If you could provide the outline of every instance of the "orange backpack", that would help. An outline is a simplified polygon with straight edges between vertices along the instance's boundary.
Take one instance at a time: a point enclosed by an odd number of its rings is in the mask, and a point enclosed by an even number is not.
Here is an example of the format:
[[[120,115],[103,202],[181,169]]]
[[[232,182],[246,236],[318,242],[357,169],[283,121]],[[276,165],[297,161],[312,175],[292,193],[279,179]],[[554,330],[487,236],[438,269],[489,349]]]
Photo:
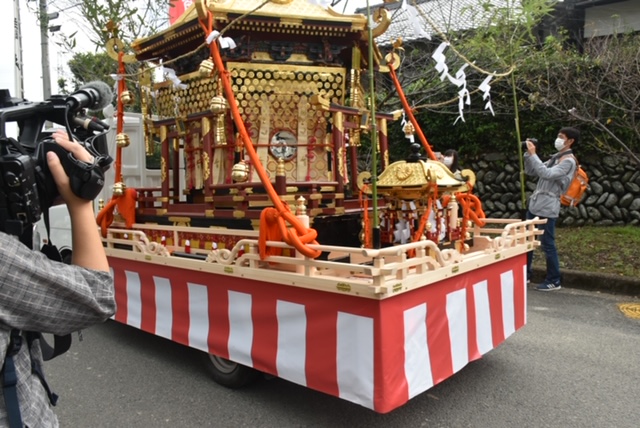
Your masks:
[[[573,178],[566,191],[561,197],[561,205],[573,207],[577,205],[581,200],[583,195],[588,187],[589,179],[587,174],[580,166],[577,159],[574,155],[571,155],[574,159],[576,163],[576,170]]]

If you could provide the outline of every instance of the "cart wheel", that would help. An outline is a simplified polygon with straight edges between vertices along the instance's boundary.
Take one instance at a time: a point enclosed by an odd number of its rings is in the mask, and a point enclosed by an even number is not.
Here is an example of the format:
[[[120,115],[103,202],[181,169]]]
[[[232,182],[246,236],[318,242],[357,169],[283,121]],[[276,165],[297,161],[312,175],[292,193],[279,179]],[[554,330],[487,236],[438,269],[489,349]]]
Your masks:
[[[205,362],[206,366],[214,381],[219,384],[229,388],[240,388],[253,382],[259,377],[260,372],[254,369],[234,362],[212,354],[203,353],[203,358]]]

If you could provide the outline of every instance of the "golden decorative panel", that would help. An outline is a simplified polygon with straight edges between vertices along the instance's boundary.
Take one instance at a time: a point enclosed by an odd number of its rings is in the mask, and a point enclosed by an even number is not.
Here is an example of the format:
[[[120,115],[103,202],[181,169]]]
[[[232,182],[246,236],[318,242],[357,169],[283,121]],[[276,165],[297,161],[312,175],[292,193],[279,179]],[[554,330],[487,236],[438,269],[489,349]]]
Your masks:
[[[258,139],[259,135],[270,135],[277,130],[286,130],[295,134],[298,138],[296,158],[285,163],[285,172],[287,181],[325,181],[327,168],[326,149],[324,145],[328,114],[311,106],[308,101],[314,95],[320,94],[332,102],[342,104],[344,100],[346,80],[346,69],[297,65],[240,63],[228,62],[228,68],[234,93],[238,94],[238,107],[258,152],[268,144],[270,139]],[[263,159],[270,176],[275,177],[277,161],[272,155]],[[264,108],[268,104],[269,120],[265,121]]]
[[[191,74],[187,76],[181,76],[182,82],[188,85],[186,89],[181,89],[177,88],[172,84],[168,85],[164,83],[154,86],[158,90],[155,108],[156,113],[160,118],[185,117],[192,114],[204,111],[209,109],[211,100],[217,93],[217,80],[209,77],[204,78],[200,77],[196,74]]]

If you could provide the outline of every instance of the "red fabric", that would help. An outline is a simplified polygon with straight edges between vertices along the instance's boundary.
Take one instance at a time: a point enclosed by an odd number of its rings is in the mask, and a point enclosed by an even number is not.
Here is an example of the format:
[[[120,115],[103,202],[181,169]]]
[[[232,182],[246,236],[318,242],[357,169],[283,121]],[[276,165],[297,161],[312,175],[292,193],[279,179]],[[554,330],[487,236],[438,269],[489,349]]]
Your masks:
[[[113,223],[114,217],[113,211],[117,207],[118,211],[125,221],[126,227],[130,229],[135,222],[135,209],[137,197],[137,191],[132,188],[127,188],[122,196],[113,196],[112,198],[98,214],[96,221],[101,228],[102,237],[106,237],[108,227]]]
[[[381,300],[281,285],[273,277],[271,281],[237,276],[237,271],[228,274],[205,272],[165,265],[160,273],[156,264],[109,257],[114,273],[117,304],[116,320],[183,344],[227,358],[231,351],[245,364],[303,385],[365,406],[380,413],[388,412],[452,375],[466,365],[497,346],[526,323],[526,257],[525,253],[435,282],[425,277],[424,286]],[[372,329],[352,329],[340,319],[352,321],[365,320]],[[244,309],[231,305],[230,294],[243,296]],[[243,334],[250,344],[242,349],[230,348]],[[304,335],[295,339],[284,334],[302,325]],[[300,306],[302,310],[291,312],[279,309],[283,306]],[[424,319],[415,318],[414,310],[422,308]],[[359,369],[360,364],[372,369]]]

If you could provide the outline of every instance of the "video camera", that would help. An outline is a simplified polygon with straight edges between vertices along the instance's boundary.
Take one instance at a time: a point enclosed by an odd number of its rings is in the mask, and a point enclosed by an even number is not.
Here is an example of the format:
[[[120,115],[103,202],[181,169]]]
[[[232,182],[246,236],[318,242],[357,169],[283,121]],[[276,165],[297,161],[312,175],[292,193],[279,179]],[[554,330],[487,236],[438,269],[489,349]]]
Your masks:
[[[58,156],[69,178],[72,191],[79,197],[92,200],[99,194],[104,184],[104,174],[114,160],[109,156],[106,134],[110,126],[98,119],[85,117],[85,109],[98,110],[110,104],[113,96],[109,86],[103,82],[96,81],[87,84],[69,96],[56,95],[43,102],[29,102],[23,99],[12,98],[6,89],[0,90],[0,230],[19,236],[41,218],[42,213],[50,208],[59,194],[46,160],[46,153],[53,150]],[[93,165],[78,160],[54,141],[52,137],[53,130],[43,130],[47,121],[64,126],[70,137],[82,144],[95,158]],[[7,136],[5,127],[8,122],[16,122],[18,127],[18,139]]]

